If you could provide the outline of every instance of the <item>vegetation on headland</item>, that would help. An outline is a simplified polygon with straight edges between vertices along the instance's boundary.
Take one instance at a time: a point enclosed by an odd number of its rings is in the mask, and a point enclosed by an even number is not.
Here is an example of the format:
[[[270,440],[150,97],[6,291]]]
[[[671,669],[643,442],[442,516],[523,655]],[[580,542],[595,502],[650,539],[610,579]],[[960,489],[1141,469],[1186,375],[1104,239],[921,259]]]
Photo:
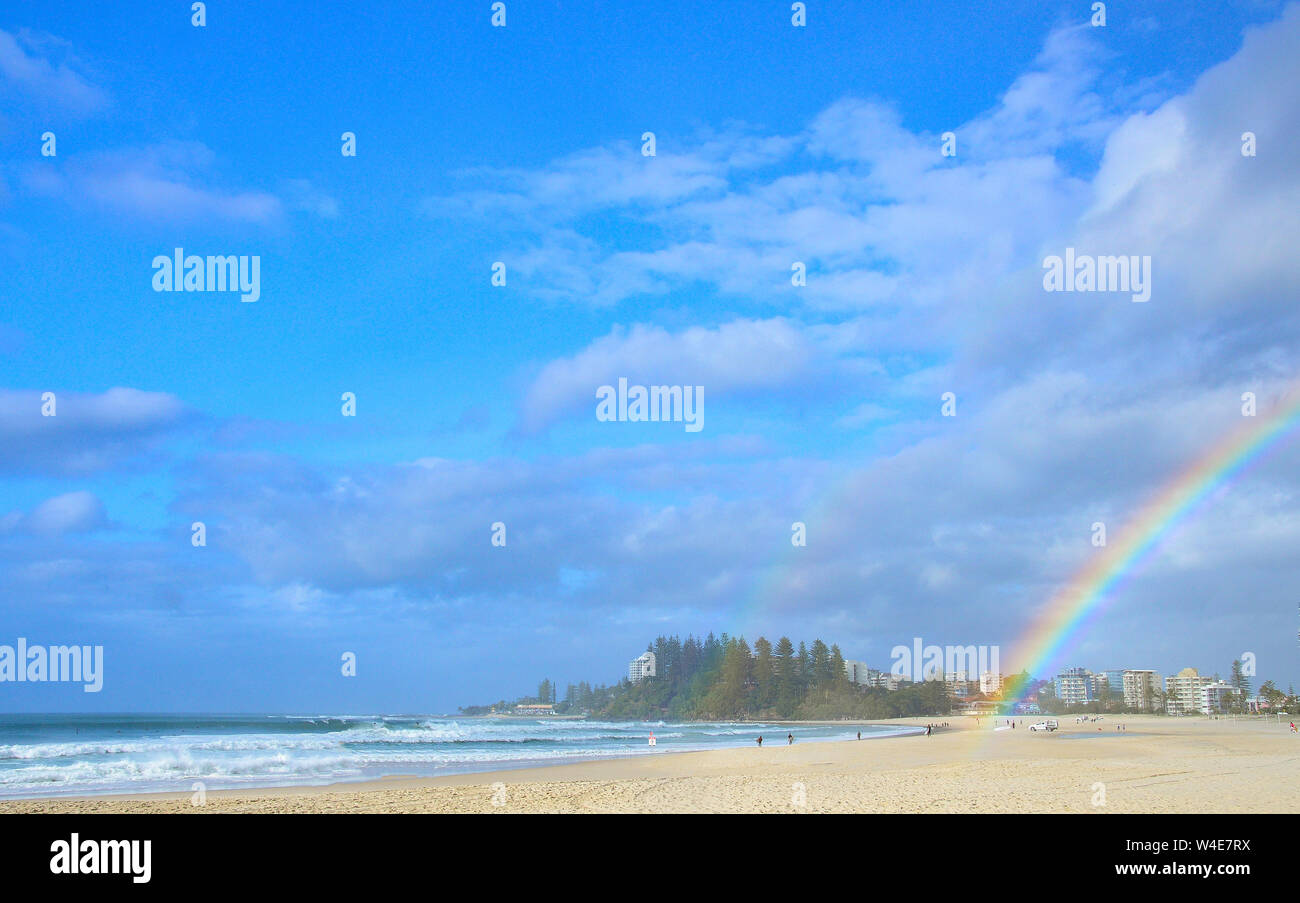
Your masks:
[[[541,681],[536,695],[487,705],[464,706],[459,709],[465,715],[509,714],[519,705],[553,705],[555,714],[615,720],[859,720],[950,715],[954,706],[943,680],[907,683],[894,690],[849,682],[839,648],[819,640],[795,645],[785,636],[773,644],[761,636],[754,644],[723,634],[702,639],[659,636],[647,649],[656,655],[657,676],[634,683],[625,678],[613,685],[569,684],[563,692],[549,680]],[[1128,707],[1119,688],[1108,688],[1100,698],[1081,705],[1068,705],[1054,696],[1052,683],[1021,674],[1005,677],[998,696],[989,697],[976,693],[965,700],[994,703],[1000,712],[1011,713],[1014,700],[1033,701],[1044,715],[1135,714],[1151,710]],[[1287,694],[1266,680],[1256,693],[1272,710],[1300,709],[1294,688]],[[1239,663],[1234,661],[1230,683],[1241,691],[1232,701],[1230,712],[1244,712],[1249,683]],[[1157,713],[1166,709],[1165,693],[1156,691],[1152,707]]]
[[[912,716],[945,715],[952,709],[945,685],[940,680],[904,686],[896,690],[856,685],[847,679],[842,655],[837,645],[828,646],[821,640],[795,645],[785,636],[773,644],[761,636],[751,648],[744,639],[710,634],[704,639],[661,636],[647,648],[656,655],[656,676],[634,683],[625,678],[614,685],[569,684],[562,695],[550,680],[543,680],[536,696],[488,706],[464,706],[459,711],[469,715],[511,711],[514,705],[553,703],[556,714],[583,714],[607,720],[748,720],[771,719],[794,720],[877,719]]]

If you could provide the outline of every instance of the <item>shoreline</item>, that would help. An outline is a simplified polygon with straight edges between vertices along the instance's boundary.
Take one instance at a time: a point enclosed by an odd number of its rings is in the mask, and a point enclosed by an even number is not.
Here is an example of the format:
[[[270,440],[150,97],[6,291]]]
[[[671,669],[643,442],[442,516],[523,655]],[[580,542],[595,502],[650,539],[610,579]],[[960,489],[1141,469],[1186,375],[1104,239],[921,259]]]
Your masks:
[[[1300,785],[1293,779],[1300,761],[1300,737],[1274,721],[1181,719],[1147,715],[1077,725],[1066,721],[1054,734],[992,729],[997,719],[948,716],[949,729],[930,735],[894,735],[895,743],[868,743],[846,740],[685,751],[433,777],[396,776],[344,784],[207,791],[205,805],[192,805],[192,792],[32,798],[0,801],[0,813],[166,813],[265,812],[271,813],[746,812],[1209,812],[1300,813]],[[888,720],[883,726],[925,726],[927,718]],[[1120,723],[1131,726],[1132,732],[1115,730]]]
[[[518,764],[492,763],[482,768],[452,771],[439,775],[425,775],[401,773],[319,783],[273,784],[215,788],[205,791],[208,795],[255,794],[263,793],[280,794],[296,791],[323,791],[356,789],[369,790],[395,782],[421,782],[515,774],[525,771],[545,772],[562,767],[646,757],[659,758],[701,752],[712,752],[746,748],[739,745],[700,749],[672,749],[671,745],[662,752],[612,753],[606,755],[561,759],[553,761],[523,760]],[[5,812],[4,804],[46,801],[144,800],[189,798],[194,791],[156,790],[54,793],[26,796],[0,797],[0,813]],[[920,729],[935,723],[913,724],[906,719],[872,721],[836,720],[796,720],[788,721],[768,720],[749,722],[755,725],[776,726],[831,726],[892,728],[899,732],[863,737],[864,740],[883,740],[914,736],[908,729]],[[715,722],[653,722],[627,721],[621,723],[642,724],[650,731],[664,724],[710,724]],[[801,743],[821,743],[848,742],[840,738],[804,738]],[[479,718],[498,719],[496,715],[459,716],[463,719]],[[531,722],[536,720],[535,716],[508,716]],[[203,780],[197,777],[188,780],[192,782]]]

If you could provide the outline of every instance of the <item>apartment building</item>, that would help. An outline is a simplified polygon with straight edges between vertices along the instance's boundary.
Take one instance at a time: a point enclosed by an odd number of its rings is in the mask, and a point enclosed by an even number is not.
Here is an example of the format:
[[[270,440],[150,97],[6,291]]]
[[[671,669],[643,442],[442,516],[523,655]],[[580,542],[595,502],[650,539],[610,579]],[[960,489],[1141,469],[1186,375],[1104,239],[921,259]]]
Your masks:
[[[1145,712],[1157,711],[1163,680],[1155,670],[1128,669],[1121,673],[1120,689],[1125,707]]]
[[[863,662],[844,659],[844,668],[847,679],[852,683],[862,685],[868,684],[870,678],[874,672]]]
[[[1170,714],[1189,714],[1201,711],[1203,703],[1202,690],[1205,686],[1215,683],[1214,678],[1201,676],[1196,668],[1188,667],[1165,679],[1166,711]]]
[[[1055,696],[1065,705],[1083,705],[1095,700],[1095,686],[1092,673],[1086,669],[1080,667],[1065,669],[1057,677],[1055,683]]]
[[[1004,682],[1003,675],[987,671],[980,675],[979,685],[981,693],[987,696],[997,695],[1001,690]]]
[[[1218,714],[1230,711],[1241,691],[1227,683],[1222,681],[1207,683],[1200,688],[1198,700],[1199,704],[1199,711],[1204,714]]]
[[[637,683],[644,679],[656,676],[656,657],[653,652],[647,651],[630,662],[628,672],[629,680],[633,683]]]

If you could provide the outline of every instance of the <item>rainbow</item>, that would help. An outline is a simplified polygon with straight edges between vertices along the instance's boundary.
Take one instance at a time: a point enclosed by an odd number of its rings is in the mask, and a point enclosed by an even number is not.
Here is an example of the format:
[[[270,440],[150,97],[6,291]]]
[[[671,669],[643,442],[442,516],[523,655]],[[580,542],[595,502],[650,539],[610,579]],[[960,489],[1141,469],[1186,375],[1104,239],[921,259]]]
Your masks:
[[[1173,530],[1215,492],[1256,462],[1300,421],[1300,384],[1295,384],[1266,417],[1242,418],[1245,422],[1160,489],[1118,534],[1118,542],[1108,543],[1049,600],[1012,648],[1010,674],[1053,675],[1071,641],[1102,611],[1118,584],[1152,553]]]

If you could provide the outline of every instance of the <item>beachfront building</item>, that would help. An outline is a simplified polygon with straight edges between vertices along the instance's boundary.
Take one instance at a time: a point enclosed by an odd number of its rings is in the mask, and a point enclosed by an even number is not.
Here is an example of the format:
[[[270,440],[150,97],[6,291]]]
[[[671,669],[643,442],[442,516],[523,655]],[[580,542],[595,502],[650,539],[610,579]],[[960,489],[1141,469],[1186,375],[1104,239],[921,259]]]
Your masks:
[[[1230,711],[1236,699],[1240,693],[1238,689],[1223,681],[1217,681],[1203,685],[1199,691],[1199,711],[1204,714],[1218,714]]]
[[[1055,683],[1055,695],[1062,704],[1068,706],[1087,704],[1095,699],[1095,685],[1092,673],[1086,669],[1080,667],[1065,669],[1057,677]]]
[[[997,695],[1001,690],[1003,683],[1003,679],[1002,675],[987,671],[980,675],[980,692],[987,696]]]
[[[653,652],[647,651],[629,663],[629,680],[633,683],[637,683],[644,679],[656,676],[656,657]]]
[[[1125,708],[1145,712],[1154,712],[1157,708],[1163,680],[1155,670],[1128,669],[1122,672],[1120,687]]]
[[[896,692],[901,687],[911,683],[910,679],[896,675],[891,672],[870,670],[867,676],[865,686],[881,688]]]
[[[519,715],[555,715],[553,704],[519,704],[514,707],[514,714]]]
[[[1197,669],[1188,667],[1183,669],[1175,675],[1165,678],[1166,710],[1169,714],[1189,714],[1203,711],[1203,688],[1216,682],[1214,678],[1201,676]]]
[[[1118,700],[1123,698],[1123,677],[1126,669],[1110,669],[1093,674],[1094,691],[1098,699],[1111,699]]]
[[[845,659],[844,662],[844,668],[847,679],[852,683],[862,685],[866,685],[873,673],[873,669],[871,669],[863,662]]]
[[[973,694],[971,687],[973,682],[969,680],[966,672],[958,671],[945,675],[944,681],[949,697],[955,700],[965,699]]]

